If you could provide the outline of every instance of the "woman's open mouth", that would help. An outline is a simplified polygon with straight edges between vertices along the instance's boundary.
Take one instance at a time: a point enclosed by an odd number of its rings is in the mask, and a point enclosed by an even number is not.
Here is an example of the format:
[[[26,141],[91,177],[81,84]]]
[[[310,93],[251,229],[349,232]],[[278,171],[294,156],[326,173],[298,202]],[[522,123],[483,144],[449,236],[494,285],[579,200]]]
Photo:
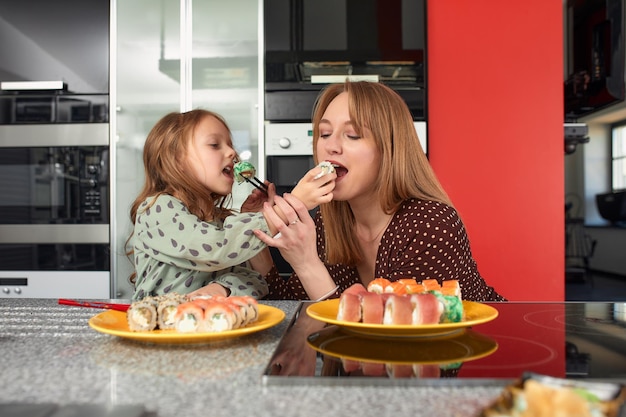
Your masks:
[[[332,164],[334,168],[338,179],[344,176],[348,173],[348,169],[342,165],[339,164],[335,162],[331,161]]]

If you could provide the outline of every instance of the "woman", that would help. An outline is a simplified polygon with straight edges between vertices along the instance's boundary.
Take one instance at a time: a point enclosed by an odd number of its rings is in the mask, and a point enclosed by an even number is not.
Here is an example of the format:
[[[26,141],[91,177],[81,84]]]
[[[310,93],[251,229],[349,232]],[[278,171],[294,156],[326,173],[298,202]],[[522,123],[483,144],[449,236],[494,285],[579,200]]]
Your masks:
[[[286,282],[272,272],[265,276],[270,288],[269,298],[304,299],[335,297],[355,283],[366,285],[375,278],[383,277],[393,281],[401,278],[459,280],[464,299],[480,301],[505,300],[494,289],[488,286],[478,272],[463,223],[436,177],[419,143],[410,112],[402,98],[389,88],[379,83],[361,82],[348,82],[327,87],[318,98],[313,115],[313,152],[316,161],[329,160],[336,168],[335,187],[332,191],[332,201],[321,205],[314,221],[305,207],[293,194],[275,198],[275,202],[288,221],[278,216],[271,204],[266,203],[264,209],[265,216],[280,232],[280,239],[272,238],[259,229],[254,232],[265,244],[278,248],[295,272]]]

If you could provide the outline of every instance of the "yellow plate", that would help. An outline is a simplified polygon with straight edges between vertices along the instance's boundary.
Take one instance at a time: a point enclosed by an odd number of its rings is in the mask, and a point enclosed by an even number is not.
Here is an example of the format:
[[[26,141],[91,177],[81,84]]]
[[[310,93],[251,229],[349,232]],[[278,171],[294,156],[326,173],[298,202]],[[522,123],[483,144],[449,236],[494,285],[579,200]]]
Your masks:
[[[211,333],[181,333],[174,330],[159,330],[140,332],[134,332],[129,329],[125,312],[110,310],[101,313],[93,317],[89,321],[89,326],[99,332],[133,340],[153,343],[170,344],[186,344],[203,343],[237,337],[256,332],[275,326],[284,319],[285,313],[281,310],[274,307],[259,304],[259,316],[256,322],[245,327],[233,330]]]
[[[341,326],[344,330],[360,334],[364,336],[389,337],[412,337],[421,336],[438,335],[455,332],[461,329],[491,321],[495,319],[498,315],[498,311],[494,308],[482,303],[467,301],[463,301],[465,317],[463,321],[455,323],[444,323],[428,325],[395,325],[369,324],[336,320],[338,309],[339,299],[337,298],[316,303],[309,306],[306,311],[309,316],[320,321]]]
[[[332,326],[309,336],[307,342],[314,349],[325,354],[342,359],[362,362],[405,365],[422,364],[434,364],[441,365],[450,363],[465,362],[485,357],[496,351],[498,346],[494,339],[471,330],[465,330],[447,337],[435,337],[412,339],[399,339],[390,344],[388,340],[380,338],[362,338],[357,335],[345,332],[339,327]]]

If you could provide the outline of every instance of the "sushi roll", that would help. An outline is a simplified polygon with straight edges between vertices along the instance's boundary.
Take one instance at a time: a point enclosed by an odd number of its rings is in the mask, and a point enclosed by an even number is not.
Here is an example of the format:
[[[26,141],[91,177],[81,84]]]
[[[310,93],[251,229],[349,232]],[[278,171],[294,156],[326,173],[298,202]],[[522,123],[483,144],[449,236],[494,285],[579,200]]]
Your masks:
[[[426,279],[421,281],[421,284],[425,287],[426,291],[438,290],[442,287],[436,279]]]
[[[441,285],[441,290],[442,294],[447,295],[457,296],[460,299],[462,299],[460,285],[458,280],[445,280]]]
[[[182,333],[191,333],[199,331],[203,322],[204,310],[198,301],[189,301],[178,305],[175,317],[175,330]]]
[[[158,304],[154,297],[147,297],[143,299],[133,302],[127,311],[127,320],[130,331],[148,331],[155,330],[157,326],[157,308]]]
[[[361,366],[360,362],[356,360],[348,359],[341,357],[343,358],[340,358],[343,370],[348,373],[356,372],[356,371],[360,370]]]
[[[314,177],[314,181],[328,174],[335,172],[335,168],[334,168],[333,164],[328,161],[321,161],[317,166],[322,170]]]
[[[363,376],[386,376],[386,367],[384,363],[373,362],[367,361],[361,361],[360,365]]]
[[[177,308],[181,303],[185,302],[185,296],[175,293],[168,294],[158,297],[157,314],[157,324],[160,329],[174,329],[176,322],[176,314]]]
[[[426,289],[423,284],[417,282],[413,284],[407,284],[406,287],[406,293],[409,294],[416,294],[425,293]]]
[[[238,310],[241,318],[241,322],[239,328],[245,326],[257,320],[258,316],[258,309],[256,306],[256,301],[254,298],[250,297],[238,296],[230,296],[224,301],[234,306],[236,310]],[[254,303],[250,302],[254,300]]]
[[[444,309],[444,305],[434,294],[428,293],[421,294],[414,294],[409,297],[412,308],[412,324],[417,325],[425,325],[436,324],[440,322]]]
[[[360,322],[362,316],[360,299],[358,295],[344,292],[340,297],[338,310],[337,315],[337,320],[343,321],[354,322]]]
[[[384,304],[382,295],[380,294],[367,292],[359,294],[361,308],[362,322],[368,324],[382,324],[383,322]]]
[[[385,292],[386,287],[391,283],[388,279],[384,278],[376,278],[370,282],[367,287],[367,291],[376,293],[380,294]]]
[[[392,378],[409,378],[413,377],[413,366],[409,364],[396,364],[389,363],[385,364],[387,375]]]
[[[440,322],[445,323],[454,323],[462,321],[464,316],[464,311],[462,301],[456,296],[443,295],[440,291],[432,291],[431,293],[437,297],[437,298],[443,306],[443,312],[441,317]]]
[[[252,163],[245,161],[238,161],[234,166],[234,170],[235,178],[239,184],[240,183],[244,182],[246,178],[250,179],[256,176],[256,169]]]
[[[236,309],[227,303],[214,301],[209,301],[204,304],[204,314],[201,326],[201,330],[207,332],[221,332],[236,329],[240,320],[237,315]]]
[[[356,294],[367,293],[367,289],[361,284],[360,283],[356,283],[347,288],[344,292],[345,293],[351,293]]]
[[[441,374],[440,370],[439,365],[435,364],[413,364],[413,373],[416,378],[440,378]]]
[[[387,293],[399,294],[400,295],[406,294],[406,285],[400,281],[393,281],[395,282],[391,282],[385,287],[384,292]]]
[[[412,322],[412,307],[409,297],[398,295],[391,295],[386,299],[383,317],[383,324],[390,325],[410,325]]]

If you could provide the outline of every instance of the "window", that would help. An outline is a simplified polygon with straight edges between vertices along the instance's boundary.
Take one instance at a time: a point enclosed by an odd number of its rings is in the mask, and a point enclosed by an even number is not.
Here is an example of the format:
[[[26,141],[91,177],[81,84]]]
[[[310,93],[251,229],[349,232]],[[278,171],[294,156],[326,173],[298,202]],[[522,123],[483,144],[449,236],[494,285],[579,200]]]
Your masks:
[[[612,191],[622,190],[626,189],[626,122],[621,123],[623,124],[615,125],[612,129],[612,148],[611,153],[612,175]]]

